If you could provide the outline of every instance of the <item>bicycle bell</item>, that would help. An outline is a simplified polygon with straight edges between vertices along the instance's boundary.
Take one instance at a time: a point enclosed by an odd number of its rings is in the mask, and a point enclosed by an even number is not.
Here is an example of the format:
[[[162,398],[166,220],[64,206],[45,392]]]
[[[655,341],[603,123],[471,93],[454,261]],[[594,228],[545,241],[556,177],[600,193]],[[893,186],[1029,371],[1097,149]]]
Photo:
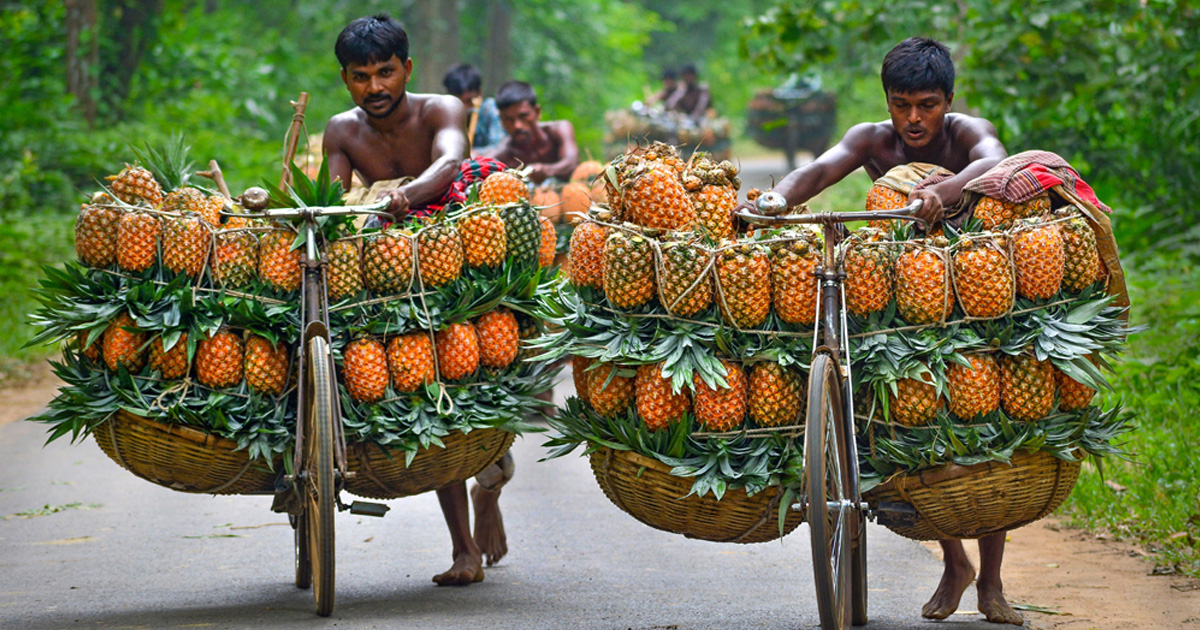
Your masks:
[[[776,216],[784,213],[787,208],[787,201],[780,193],[769,191],[760,195],[756,201],[756,208],[758,213],[771,216]]]

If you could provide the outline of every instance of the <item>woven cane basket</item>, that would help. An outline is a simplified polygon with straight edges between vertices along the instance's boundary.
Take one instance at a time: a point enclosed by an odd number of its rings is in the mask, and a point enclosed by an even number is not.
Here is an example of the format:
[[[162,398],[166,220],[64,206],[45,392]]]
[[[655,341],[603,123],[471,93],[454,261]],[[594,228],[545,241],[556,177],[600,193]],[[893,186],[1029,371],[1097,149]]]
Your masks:
[[[275,475],[264,461],[250,459],[244,450],[237,450],[237,443],[187,426],[162,424],[119,410],[92,432],[101,449],[115,462],[139,477],[168,488],[183,492],[213,494],[245,494],[270,493],[273,489]]]
[[[442,438],[445,448],[420,449],[409,467],[405,465],[406,454],[401,451],[389,452],[377,445],[360,443],[347,443],[347,466],[353,474],[346,482],[345,489],[354,495],[377,499],[391,499],[420,494],[471,478],[499,459],[513,443],[514,434],[500,429],[476,429],[467,434],[456,431]]]
[[[950,464],[917,473],[899,475],[866,493],[865,498],[869,503],[900,502],[911,504],[917,512],[915,522],[898,524],[881,520],[892,531],[914,540],[973,539],[1023,526],[1046,516],[1062,504],[1073,489],[1082,463],[1062,460],[1048,453],[1023,451],[1014,454],[1009,463],[992,461],[969,466]]]
[[[698,539],[719,542],[753,543],[770,541],[781,537],[777,519],[781,489],[773,486],[751,496],[741,489],[730,489],[719,501],[710,495],[700,497],[689,494],[694,479],[670,475],[670,466],[639,454],[602,447],[590,455],[590,462],[597,481],[607,497],[618,507],[640,521],[654,528]],[[790,533],[804,520],[799,512],[788,509],[782,535]]]

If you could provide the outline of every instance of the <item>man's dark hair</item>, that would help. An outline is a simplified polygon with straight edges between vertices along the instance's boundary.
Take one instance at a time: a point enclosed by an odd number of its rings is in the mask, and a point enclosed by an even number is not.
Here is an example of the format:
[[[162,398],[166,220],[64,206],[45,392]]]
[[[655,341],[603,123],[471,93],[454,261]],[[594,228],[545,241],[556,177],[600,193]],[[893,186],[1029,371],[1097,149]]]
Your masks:
[[[482,79],[478,70],[470,64],[461,63],[452,66],[443,79],[443,84],[448,94],[455,96],[460,96],[466,92],[481,91]]]
[[[665,68],[662,73],[661,79],[666,80],[674,80],[678,78],[678,73],[674,69],[670,68]]]
[[[532,87],[527,83],[515,80],[507,82],[500,86],[496,93],[495,99],[497,108],[501,110],[511,106],[522,102],[526,102],[531,106],[537,106],[537,98],[536,93]]]
[[[954,91],[955,70],[949,50],[944,44],[928,38],[912,37],[901,42],[888,52],[883,61],[881,76],[884,92],[911,93],[921,91],[941,89],[948,98]]]
[[[693,64],[690,63],[683,66],[680,71],[680,74],[690,74],[694,76],[697,75],[697,67]]]
[[[408,60],[409,46],[407,33],[400,23],[385,13],[356,19],[346,26],[338,36],[335,46],[335,53],[343,70],[350,64],[367,64],[385,62],[394,55],[403,62]]]

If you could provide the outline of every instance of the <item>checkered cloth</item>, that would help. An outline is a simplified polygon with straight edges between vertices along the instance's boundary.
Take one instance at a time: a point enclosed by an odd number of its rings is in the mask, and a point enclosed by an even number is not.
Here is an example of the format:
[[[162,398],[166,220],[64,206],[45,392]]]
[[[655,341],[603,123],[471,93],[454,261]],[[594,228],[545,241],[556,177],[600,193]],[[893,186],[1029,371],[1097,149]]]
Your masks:
[[[1055,153],[1044,151],[1027,151],[1006,158],[986,173],[968,183],[963,192],[1016,203],[1023,203],[1058,186],[1068,189],[1107,214],[1111,214],[1111,208],[1099,201],[1094,191],[1064,159]]]
[[[492,158],[481,157],[464,160],[460,167],[460,172],[444,194],[438,199],[430,203],[410,208],[408,218],[424,219],[434,215],[451,205],[460,205],[466,202],[468,190],[472,184],[481,181],[494,172],[505,170],[507,167],[501,162]],[[374,183],[370,190],[393,188],[412,180],[410,177],[401,179]],[[392,224],[371,216],[367,223],[366,228],[386,227]]]

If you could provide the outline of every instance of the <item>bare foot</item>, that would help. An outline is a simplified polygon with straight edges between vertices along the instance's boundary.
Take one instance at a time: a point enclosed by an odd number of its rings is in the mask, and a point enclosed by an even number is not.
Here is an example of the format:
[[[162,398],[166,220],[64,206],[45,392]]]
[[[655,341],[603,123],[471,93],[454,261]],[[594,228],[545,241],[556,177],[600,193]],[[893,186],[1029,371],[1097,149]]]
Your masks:
[[[935,592],[929,601],[923,607],[921,616],[931,619],[945,619],[957,610],[962,594],[975,577],[975,570],[964,557],[962,562],[946,561],[943,575]]]
[[[1017,625],[1023,625],[1023,619],[1019,613],[1010,606],[1004,597],[1000,585],[993,586],[977,582],[976,586],[978,603],[978,610],[985,615],[988,621],[994,623],[1005,623]]]
[[[455,557],[453,565],[447,572],[435,576],[431,579],[440,586],[466,586],[484,580],[484,573],[480,556],[464,552]]]
[[[498,499],[501,493],[500,489],[492,491],[487,490],[477,483],[471,488],[471,496],[474,507],[475,519],[474,541],[486,559],[487,566],[492,566],[505,556],[508,550],[506,535],[503,524],[502,515],[498,505]]]

